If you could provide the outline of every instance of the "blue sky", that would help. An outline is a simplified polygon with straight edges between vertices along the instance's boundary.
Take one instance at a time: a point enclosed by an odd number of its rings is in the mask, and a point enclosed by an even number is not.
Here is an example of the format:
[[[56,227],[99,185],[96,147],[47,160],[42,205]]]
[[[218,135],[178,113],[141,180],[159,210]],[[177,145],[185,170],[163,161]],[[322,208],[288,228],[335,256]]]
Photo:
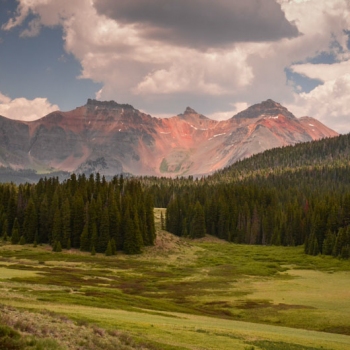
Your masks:
[[[20,34],[30,21],[30,16],[21,26],[9,31],[1,31],[0,36],[1,40],[0,49],[0,91],[12,98],[24,97],[28,99],[33,99],[37,97],[44,97],[64,110],[69,110],[86,103],[87,97],[93,96],[101,88],[101,84],[97,84],[90,80],[78,79],[80,74],[81,66],[79,62],[71,53],[67,53],[64,49],[64,44],[62,27],[58,26],[41,28],[40,35],[32,37],[20,37]],[[0,25],[6,24],[16,11],[18,2],[1,0]]]
[[[350,132],[350,54],[349,49],[350,5],[348,0],[264,0],[259,3],[254,0],[191,0],[96,0],[92,1],[80,0],[0,0],[0,114],[13,119],[31,120],[39,118],[56,109],[67,111],[84,104],[89,97],[132,104],[137,108],[156,116],[170,116],[180,113],[188,106],[214,119],[228,118],[250,105],[271,98],[285,106],[298,117],[306,115],[316,118],[339,132]]]

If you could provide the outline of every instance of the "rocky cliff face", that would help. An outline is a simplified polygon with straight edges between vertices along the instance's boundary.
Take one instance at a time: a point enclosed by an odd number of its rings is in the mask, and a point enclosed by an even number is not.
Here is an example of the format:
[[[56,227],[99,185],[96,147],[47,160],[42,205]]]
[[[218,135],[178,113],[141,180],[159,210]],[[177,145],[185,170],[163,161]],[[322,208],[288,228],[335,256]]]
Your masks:
[[[183,114],[169,118],[161,119],[142,113],[128,104],[119,104],[113,101],[103,102],[89,99],[86,105],[69,112],[54,112],[34,122],[19,122],[0,117],[0,165],[7,166],[16,169],[34,169],[41,172],[59,170],[90,173],[97,171],[105,175],[113,175],[124,172],[140,175],[153,175],[170,176],[207,174],[229,165],[238,160],[272,148],[329,137],[337,136],[337,134],[313,118],[306,117],[298,119],[284,107],[274,101],[270,100],[255,105],[225,121],[214,121],[200,114],[188,107]]]

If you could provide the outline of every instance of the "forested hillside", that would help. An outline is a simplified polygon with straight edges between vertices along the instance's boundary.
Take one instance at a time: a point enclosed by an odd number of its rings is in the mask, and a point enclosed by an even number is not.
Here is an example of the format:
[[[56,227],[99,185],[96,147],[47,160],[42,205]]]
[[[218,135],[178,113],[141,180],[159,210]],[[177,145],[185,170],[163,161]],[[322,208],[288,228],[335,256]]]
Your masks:
[[[29,184],[16,185],[11,183],[0,185],[0,235],[14,243],[49,243],[57,250],[73,247],[86,251],[114,254],[117,249],[130,254],[141,252],[143,246],[152,245],[155,237],[153,206],[167,208],[167,214],[162,226],[175,235],[194,238],[201,237],[207,233],[235,243],[271,245],[305,245],[305,253],[316,255],[320,253],[348,258],[350,242],[350,134],[339,137],[271,150],[239,162],[206,178],[196,179],[192,177],[175,179],[150,177],[135,179],[114,178],[109,183],[98,175],[89,177],[73,175],[60,184],[58,178],[42,179],[35,185]]]
[[[274,245],[305,245],[305,253],[317,255],[319,253],[348,258],[350,241],[350,134],[338,137],[284,148],[271,150],[242,161],[207,178],[198,180],[188,179],[163,179],[157,184],[148,180],[156,199],[156,205],[167,205],[166,229],[179,236],[199,237],[208,233],[235,243]]]
[[[128,254],[140,253],[143,246],[152,245],[155,237],[155,233],[153,213],[153,202],[149,195],[145,194],[138,180],[126,180],[121,177],[115,177],[112,181],[108,182],[97,174],[95,178],[92,174],[88,179],[83,175],[79,176],[73,175],[61,184],[57,178],[41,179],[36,185],[30,184],[23,184],[18,186],[14,184],[0,184],[0,236],[14,244],[21,244],[30,243],[34,244],[47,243],[52,245],[55,251],[67,248],[77,248],[83,251],[100,252],[109,255],[115,254],[116,250],[122,250]]]

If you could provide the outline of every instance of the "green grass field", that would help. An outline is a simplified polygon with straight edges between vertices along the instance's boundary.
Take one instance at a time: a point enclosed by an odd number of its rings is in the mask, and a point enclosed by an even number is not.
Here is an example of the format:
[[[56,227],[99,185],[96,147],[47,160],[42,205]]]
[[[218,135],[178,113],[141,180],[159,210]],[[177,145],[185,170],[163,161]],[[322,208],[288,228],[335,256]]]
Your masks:
[[[350,262],[322,256],[315,257],[304,254],[302,247],[275,247],[234,245],[209,237],[195,241],[180,239],[163,231],[158,231],[156,244],[137,256],[128,256],[121,254],[111,257],[98,254],[94,256],[77,251],[51,252],[50,246],[14,246],[4,242],[0,246],[0,291],[1,305],[0,348],[1,338],[18,345],[12,349],[210,349],[275,350],[350,349]],[[159,229],[160,209],[155,209],[156,223]]]

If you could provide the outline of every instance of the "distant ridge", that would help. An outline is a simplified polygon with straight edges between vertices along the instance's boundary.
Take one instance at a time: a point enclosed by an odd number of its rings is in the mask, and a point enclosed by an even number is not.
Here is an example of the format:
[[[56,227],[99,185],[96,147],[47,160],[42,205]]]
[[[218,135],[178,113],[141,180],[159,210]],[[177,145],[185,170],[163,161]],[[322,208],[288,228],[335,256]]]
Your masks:
[[[228,166],[239,160],[264,151],[268,149],[300,143],[339,135],[315,119],[309,117],[297,118],[283,106],[270,99],[254,105],[225,121],[214,121],[200,114],[190,107],[186,108],[183,114],[169,118],[160,119],[141,112],[129,104],[120,104],[114,101],[100,101],[89,98],[85,105],[68,112],[56,111],[38,120],[31,122],[16,121],[0,117],[0,166],[14,170],[29,169],[43,173],[49,173],[57,171],[85,173],[89,174],[97,171],[107,176],[123,173],[138,175],[173,176],[206,175]]]

